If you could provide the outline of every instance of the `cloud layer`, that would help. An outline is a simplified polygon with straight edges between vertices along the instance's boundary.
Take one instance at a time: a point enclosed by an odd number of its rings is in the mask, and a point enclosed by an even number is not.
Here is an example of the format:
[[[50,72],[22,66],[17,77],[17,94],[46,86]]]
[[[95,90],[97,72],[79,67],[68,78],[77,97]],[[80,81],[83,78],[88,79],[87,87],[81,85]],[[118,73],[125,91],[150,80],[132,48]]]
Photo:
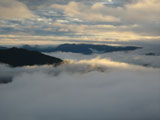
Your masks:
[[[33,13],[30,11],[26,5],[22,3],[17,0],[7,0],[3,1],[5,0],[0,0],[0,18],[3,19],[1,18],[6,19],[17,19],[30,18],[34,17]]]
[[[160,75],[159,74],[159,69],[148,68],[130,65],[128,64],[115,62],[105,59],[97,59],[74,61],[72,61],[68,64],[55,68],[51,66],[39,66],[20,68],[14,68],[14,69],[3,66],[0,67],[1,75],[6,73],[10,73],[14,76],[12,83],[0,85],[0,96],[1,94],[0,104],[1,118],[7,120],[41,120],[46,119],[50,120],[54,119],[63,120],[67,120],[74,119],[79,120],[83,119],[94,120],[100,119],[103,120],[110,119],[117,120],[121,119],[128,120],[128,119],[133,120],[137,119],[138,120],[144,119],[148,120],[152,119],[157,120],[160,118],[159,113],[160,109],[159,82]],[[54,74],[58,72],[61,74]]]
[[[71,39],[74,42],[80,41],[82,42],[95,41],[99,41],[103,42],[112,41],[116,42],[121,41],[143,41],[148,40],[152,41],[155,40],[159,42],[160,37],[159,33],[160,29],[160,18],[159,14],[160,10],[159,8],[160,4],[159,0],[150,0],[152,1],[144,0],[139,1],[137,0],[119,0],[121,1],[113,0],[109,0],[101,1],[93,0],[89,1],[79,0],[73,1],[69,0],[65,1],[49,0],[44,1],[40,0],[35,0],[33,1],[29,0],[23,1],[25,0],[10,0],[4,1],[0,0],[0,10],[1,8],[0,17],[0,36],[4,36],[0,40],[0,44],[7,44],[11,43],[24,44],[45,44],[45,41],[54,44],[54,41],[59,42],[70,42]],[[12,36],[12,38],[9,37]]]

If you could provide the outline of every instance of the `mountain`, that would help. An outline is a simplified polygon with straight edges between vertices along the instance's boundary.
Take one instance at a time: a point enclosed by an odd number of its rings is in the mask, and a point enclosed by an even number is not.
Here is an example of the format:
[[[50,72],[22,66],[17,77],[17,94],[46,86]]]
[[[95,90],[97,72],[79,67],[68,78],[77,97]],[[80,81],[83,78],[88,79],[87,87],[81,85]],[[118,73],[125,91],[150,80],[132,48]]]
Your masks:
[[[54,48],[53,46],[49,46],[37,45],[32,46],[28,45],[24,45],[19,48],[21,48],[34,51],[45,52],[53,52]]]
[[[7,49],[7,47],[0,46],[0,49]]]
[[[37,65],[52,64],[57,65],[63,62],[61,59],[53,57],[46,55],[43,54],[37,51],[30,51],[22,48],[18,48],[12,47],[14,48],[5,49],[1,49],[0,52],[0,62],[3,63],[4,63],[8,64],[13,67],[23,66],[30,65]]]
[[[12,82],[12,77],[3,77],[5,78],[1,77],[0,78],[0,84],[6,84]]]
[[[85,54],[100,53],[114,52],[117,51],[126,51],[139,49],[141,47],[131,46],[116,46],[102,45],[86,44],[62,44],[57,46],[51,47],[53,46],[45,47],[47,46],[43,47],[36,45],[37,46],[33,46],[25,45],[20,47],[23,48],[30,50],[34,50],[42,52],[58,52],[56,51],[67,52],[78,53]]]
[[[101,45],[85,44],[63,44],[61,45],[60,45],[53,50],[56,51],[68,52],[79,53],[85,54],[100,53],[104,53],[118,51],[125,51],[134,50],[138,49],[138,47],[130,46],[123,47],[121,46],[122,47],[118,46],[120,47],[115,46]]]
[[[153,56],[158,56],[154,53],[147,53],[144,55]]]

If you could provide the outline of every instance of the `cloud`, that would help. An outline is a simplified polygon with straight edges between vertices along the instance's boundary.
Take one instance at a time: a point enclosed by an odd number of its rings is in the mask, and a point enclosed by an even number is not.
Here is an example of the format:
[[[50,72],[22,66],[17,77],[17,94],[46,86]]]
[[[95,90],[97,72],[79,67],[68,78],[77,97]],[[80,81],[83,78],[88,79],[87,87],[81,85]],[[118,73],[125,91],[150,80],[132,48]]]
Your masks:
[[[47,73],[45,74],[50,74],[54,76],[58,76],[62,74],[62,73],[73,74],[84,74],[95,71],[100,72],[107,72],[112,71],[112,69],[116,70],[123,69],[132,70],[130,69],[139,70],[144,70],[147,68],[143,67],[144,64],[148,64],[149,66],[147,67],[152,67],[159,68],[159,62],[160,61],[156,60],[159,59],[159,56],[156,57],[157,59],[150,57],[151,56],[139,55],[142,54],[146,54],[142,52],[140,52],[141,50],[135,53],[133,52],[125,53],[121,52],[98,54],[86,55],[75,53],[56,52],[50,53],[46,53],[47,55],[54,56],[56,57],[64,60],[64,64],[60,65],[61,66],[53,67],[52,65],[34,66],[30,66],[22,67],[12,68],[4,64],[0,64],[0,79],[2,82],[2,83],[9,80],[11,81],[11,79],[24,73],[42,72]],[[152,63],[154,60],[154,64]],[[147,50],[144,51],[147,52]],[[127,57],[124,56],[128,55],[127,56]],[[116,61],[111,61],[114,60]]]
[[[21,74],[26,73],[38,72],[42,72],[57,76],[63,73],[75,74],[80,73],[86,73],[94,71],[104,72],[109,70],[112,68],[120,69],[118,68],[128,69],[132,68],[137,69],[145,69],[142,67],[137,66],[133,65],[130,65],[125,63],[115,62],[108,59],[102,58],[96,57],[98,58],[86,59],[76,60],[71,58],[67,60],[65,60],[64,64],[60,65],[61,66],[53,67],[52,65],[36,66],[31,66],[21,67],[13,68],[6,66],[8,65],[1,64],[0,66],[1,66],[0,70],[1,74],[0,77],[3,78],[9,78],[13,77],[18,76]]]
[[[83,60],[85,57],[86,61],[89,60],[89,62],[94,59],[96,64],[100,63],[101,60],[107,60],[103,63],[106,63],[108,66],[110,63],[106,58],[111,60],[120,62],[125,63],[137,65],[151,67],[156,68],[160,68],[160,60],[159,62],[160,56],[159,47],[159,43],[155,43],[158,45],[153,44],[149,42],[148,44],[140,43],[138,42],[137,44],[135,41],[136,46],[142,47],[141,49],[133,50],[135,51],[131,51],[125,52],[127,51],[121,52],[114,52],[104,53],[98,54],[100,53],[94,53],[88,56],[89,55],[77,54],[78,53],[59,52],[45,53],[48,55],[57,57],[57,58],[73,60]],[[153,53],[156,55],[154,56],[145,55],[148,53]],[[98,55],[100,60],[95,59]],[[98,63],[96,63],[96,61],[100,61]],[[124,45],[125,43],[126,42],[122,43]],[[128,44],[125,45],[128,46]],[[115,64],[116,63],[112,64],[115,65]],[[102,42],[101,44],[103,44]],[[113,45],[115,45],[114,43]],[[103,64],[102,66],[104,66]],[[122,65],[121,67],[123,67]],[[121,45],[121,42],[120,43]]]
[[[7,0],[3,1],[5,0],[0,0],[0,18],[3,19],[1,18],[6,19],[17,19],[30,18],[34,17],[34,14],[28,9],[26,5],[16,0]]]
[[[102,13],[97,10],[96,11],[97,7],[102,7],[99,5],[103,5],[101,4],[94,4],[93,6],[89,6],[79,2],[72,2],[68,3],[67,5],[64,5],[54,4],[50,7],[58,9],[63,10],[66,15],[68,16],[77,18],[81,20],[96,22],[116,22],[120,21],[119,19],[113,16],[109,15],[102,14]]]
[[[88,1],[84,0],[44,0],[46,1],[42,0],[18,0],[21,1],[28,5],[29,6],[36,7],[40,6],[44,6],[52,4],[66,4],[73,1],[77,2],[81,2],[87,4],[94,4],[92,3],[98,2],[106,5],[107,4],[112,5],[110,4],[114,4],[114,6],[124,6],[124,5],[137,2],[139,0],[86,0]]]
[[[150,1],[146,0],[142,0],[134,4],[129,4],[124,7],[127,9],[126,13],[128,16],[129,19],[130,17],[130,21],[133,17],[133,20],[138,20],[142,22],[147,22],[145,21],[150,22],[148,21],[154,22],[158,22],[160,18],[159,19],[160,15],[159,16],[160,7],[159,9],[160,1],[158,0],[152,0]],[[132,15],[130,14],[128,13],[132,13]],[[138,17],[138,18],[135,17],[139,16]]]
[[[14,68],[14,69],[3,66],[0,67],[0,75],[2,75],[2,72],[8,74],[14,74],[13,82],[9,84],[0,85],[0,93],[1,97],[0,102],[0,112],[1,119],[10,120],[37,120],[35,119],[41,120],[46,119],[51,120],[55,119],[64,120],[68,120],[73,119],[80,120],[84,119],[93,120],[101,119],[102,120],[110,119],[117,120],[121,119],[128,120],[128,119],[133,120],[137,119],[138,120],[144,119],[149,120],[151,119],[158,120],[160,117],[159,113],[160,109],[160,98],[159,94],[160,86],[159,88],[160,80],[159,69],[147,68],[138,69],[142,67],[127,65],[129,64],[115,62],[105,59],[101,59],[95,58],[97,59],[72,61],[71,64],[65,65],[58,68],[54,68],[50,66],[39,66],[20,68]],[[94,66],[106,68],[105,72],[98,71],[95,69],[92,71],[83,73],[82,71],[86,70],[88,64],[93,67]],[[61,71],[61,74],[55,75],[55,71]],[[22,73],[15,75],[16,70],[17,71]]]
[[[84,24],[67,24],[58,22],[54,22],[53,25],[54,27],[58,27],[60,29],[64,28],[63,29],[63,30],[68,31],[74,35],[78,37],[78,35],[80,36],[84,36],[81,39],[85,41],[84,37],[89,38],[86,40],[90,40],[92,41],[94,39],[98,41],[112,41],[112,40],[117,42],[118,41],[128,41],[139,40],[137,41],[151,39],[159,40],[160,36],[145,35],[141,35],[133,31],[139,29],[139,26],[137,25],[118,25],[120,26],[112,25],[104,25],[98,24],[94,25]]]
[[[160,38],[159,32],[160,30],[160,23],[159,8],[160,4],[159,0],[150,0],[152,1],[144,0],[139,1],[137,0],[112,0],[111,4],[104,4],[110,2],[107,0],[103,1],[93,0],[88,1],[80,0],[73,1],[67,0],[68,1],[49,0],[45,1],[41,0],[18,0],[20,1],[13,0],[1,1],[0,2],[0,18],[0,32],[1,36],[0,44],[47,44],[47,42],[54,44],[54,43],[75,42],[89,42],[93,41],[102,42],[106,42],[110,41],[115,42],[126,41],[131,42],[136,40],[139,41],[154,41],[158,42]],[[14,20],[20,18],[28,18],[21,20]],[[37,6],[37,9],[36,9],[32,6]],[[33,17],[34,15],[35,19],[29,19]],[[6,20],[7,17],[10,20]]]
[[[160,3],[159,0],[154,0],[150,1],[146,0],[143,0],[135,2],[128,4],[124,5],[126,6],[116,7],[114,8],[110,6],[105,6],[105,5],[98,2],[93,4],[94,5],[87,5],[83,3],[79,2],[71,2],[66,5],[54,4],[51,7],[63,10],[66,15],[70,16],[79,17],[79,18],[88,20],[92,21],[100,19],[101,20],[101,18],[103,15],[104,19],[102,19],[107,22],[107,18],[106,21],[105,18],[109,17],[112,18],[108,21],[111,22],[117,22],[121,20],[122,20],[121,23],[124,19],[126,23],[131,22],[135,23],[134,24],[138,23],[155,22],[159,22],[159,13],[160,9],[159,7]],[[97,19],[96,17],[94,18],[94,16],[97,16]],[[99,17],[100,15],[101,17]],[[92,19],[93,17],[94,19]]]
[[[159,14],[160,10],[159,5],[160,7],[160,1],[158,0],[152,0],[150,1],[146,0],[143,0],[128,4],[127,4],[122,7],[113,8],[107,7],[106,8],[106,13],[114,15],[119,18],[120,18],[122,23],[127,25],[128,24],[134,24],[138,26],[134,28],[131,28],[128,26],[129,29],[134,32],[143,35],[153,35],[159,36],[159,32],[158,34],[160,23],[160,16]]]
[[[160,4],[159,0],[154,0],[150,1],[146,0],[141,0],[143,1],[129,1],[131,2],[124,1],[129,4],[124,4],[123,6],[113,7],[104,5],[99,2],[95,3],[92,5],[87,5],[83,3],[77,2],[71,2],[66,5],[54,4],[53,3],[52,7],[63,11],[65,15],[78,18],[81,20],[93,22],[116,22],[120,24],[120,26],[122,25],[126,26],[126,31],[130,31],[135,33],[138,34],[146,36],[148,35],[153,36],[159,36],[159,34],[160,18],[159,14],[160,10],[159,8]],[[119,28],[117,25],[115,26],[117,31]],[[131,26],[137,26],[132,28]],[[113,24],[108,23],[111,25]]]

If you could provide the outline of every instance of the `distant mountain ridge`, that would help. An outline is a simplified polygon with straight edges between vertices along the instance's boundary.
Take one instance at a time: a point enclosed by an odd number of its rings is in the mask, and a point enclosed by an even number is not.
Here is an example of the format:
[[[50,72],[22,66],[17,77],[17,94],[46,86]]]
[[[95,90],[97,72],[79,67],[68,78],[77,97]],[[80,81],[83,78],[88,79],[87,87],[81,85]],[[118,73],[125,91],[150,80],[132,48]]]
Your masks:
[[[36,51],[43,52],[55,52],[59,51],[64,52],[68,52],[77,53],[86,54],[101,53],[113,52],[120,51],[126,51],[135,50],[140,48],[142,47],[130,46],[115,46],[103,45],[87,44],[61,44],[57,46],[43,46],[37,45],[33,46],[27,45],[20,46],[20,48],[24,48],[24,49]],[[4,50],[4,47],[3,48]]]
[[[58,46],[54,49],[53,48],[53,52],[59,51],[64,52],[80,53],[85,54],[100,53],[114,52],[117,51],[124,51],[135,50],[141,47],[129,46],[124,47],[122,46],[116,46],[102,45],[86,44],[63,44]]]
[[[37,51],[32,51],[21,48],[17,48],[13,47],[14,48],[4,49],[0,49],[0,62],[3,63],[8,64],[13,67],[16,67],[30,65],[39,65],[50,64],[57,65],[63,62],[64,61],[58,58],[45,55]]]

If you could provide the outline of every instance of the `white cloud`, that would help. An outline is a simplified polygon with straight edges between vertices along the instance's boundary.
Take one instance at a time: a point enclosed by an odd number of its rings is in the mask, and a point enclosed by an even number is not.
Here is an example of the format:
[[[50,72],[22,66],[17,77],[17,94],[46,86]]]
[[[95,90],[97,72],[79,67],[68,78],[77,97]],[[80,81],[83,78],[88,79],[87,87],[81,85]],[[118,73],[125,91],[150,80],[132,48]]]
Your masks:
[[[129,21],[133,20],[133,21],[137,20],[137,21],[142,23],[149,22],[159,22],[160,18],[159,11],[160,13],[160,1],[158,0],[142,0],[134,4],[129,4],[124,7],[127,9],[125,15],[126,13],[127,18],[128,16]]]
[[[51,74],[52,75],[59,75],[63,73],[76,74],[86,73],[94,71],[105,72],[113,68],[116,69],[122,68],[125,69],[146,69],[143,67],[132,65],[130,65],[126,63],[119,62],[115,62],[105,58],[98,58],[100,57],[93,58],[93,56],[87,56],[90,58],[86,59],[83,59],[84,55],[81,56],[76,60],[74,54],[68,54],[70,59],[64,58],[62,59],[66,60],[63,62],[65,63],[59,66],[55,67],[51,66],[53,65],[35,66],[29,66],[17,68],[11,68],[6,65],[1,64],[0,70],[1,74],[0,77],[3,78],[13,77],[18,76],[24,73],[42,72]],[[62,57],[63,54],[59,54],[61,57],[59,58],[63,58]],[[79,55],[80,54],[75,54],[75,55]],[[58,56],[56,55],[55,55],[56,57]]]
[[[144,46],[142,42],[142,44],[133,43],[136,44],[138,44],[136,45],[143,48],[132,51],[116,52],[103,53],[99,54],[100,53],[94,53],[88,56],[88,55],[79,54],[75,53],[59,52],[45,53],[48,55],[57,57],[63,59],[79,60],[83,60],[85,58],[87,63],[87,60],[89,60],[89,62],[93,61],[97,64],[101,64],[101,63],[104,59],[104,62],[102,63],[106,63],[107,66],[111,65],[110,63],[108,59],[107,61],[106,58],[107,58],[114,61],[124,62],[125,63],[137,65],[144,66],[152,67],[156,68],[160,68],[160,57],[159,46],[158,42],[157,45],[152,45],[152,43],[144,44]],[[145,55],[148,53],[154,53],[155,55],[156,56],[149,55]],[[100,59],[100,61],[97,59],[95,59],[98,55]],[[115,63],[112,65],[116,65]],[[96,61],[97,61],[99,62],[96,63]],[[128,44],[125,45],[128,46]],[[120,66],[123,67],[125,66]],[[124,44],[123,42],[122,44]],[[105,65],[101,65],[103,66]],[[120,67],[119,65],[118,67]]]
[[[0,21],[1,33],[0,44],[44,44],[70,42],[74,42],[81,41],[79,42],[94,41],[100,42],[103,41],[112,41],[116,42],[123,41],[131,41],[135,40],[142,41],[148,40],[152,41],[155,40],[158,42],[160,38],[159,32],[160,30],[160,16],[159,14],[160,10],[159,8],[160,4],[159,0],[140,0],[142,1],[134,0],[119,0],[121,1],[112,0],[113,4],[119,4],[124,3],[126,4],[115,6],[102,4],[106,1],[89,1],[93,4],[88,4],[88,2],[80,1],[77,0],[76,2],[68,0],[69,1],[60,1],[65,4],[59,4],[58,5],[59,1],[49,1],[45,2],[49,3],[57,3],[55,4],[51,4],[52,8],[49,6],[40,9],[40,11],[33,11],[40,16],[32,21],[24,20],[26,21],[7,21],[9,22]],[[21,18],[31,18],[35,16],[28,8],[25,4],[16,0],[6,0],[4,1],[0,0],[0,18],[16,19]],[[45,3],[44,1],[31,1],[25,2],[22,0],[25,3],[30,3],[29,6],[33,2],[33,5],[38,5],[38,3]],[[48,17],[44,18],[46,14]]]
[[[98,5],[98,3],[92,6],[89,6],[79,2],[72,2],[68,3],[67,5],[64,5],[54,4],[50,7],[58,9],[63,10],[65,14],[71,17],[73,17],[77,18],[81,20],[96,22],[116,22],[120,21],[119,19],[113,16],[109,15],[102,14],[98,9],[97,11],[97,7],[102,7],[99,5],[102,5],[103,7],[103,5],[99,3]]]
[[[160,16],[159,14],[160,10],[159,5],[160,7],[160,1],[158,0],[152,0],[150,1],[146,0],[142,0],[140,1],[131,3],[121,7],[115,7],[115,8],[108,6],[106,6],[100,3],[95,3],[91,6],[92,5],[85,5],[84,3],[76,2],[71,2],[66,5],[53,4],[52,7],[55,8],[63,10],[65,14],[71,16],[78,17],[82,19],[85,19],[90,21],[103,20],[107,22],[107,17],[111,19],[108,19],[109,22],[114,22],[122,20],[122,21],[125,20],[125,22],[134,22],[136,25],[137,21],[138,23],[155,22],[159,22]],[[103,17],[103,19],[100,18]],[[93,17],[96,16],[98,17]]]
[[[134,32],[134,33],[146,36],[159,36],[160,14],[159,15],[160,10],[159,5],[160,7],[160,1],[158,0],[140,0],[142,1],[131,2],[127,4],[124,4],[124,6],[120,6],[116,7],[107,6],[98,2],[93,4],[94,5],[87,5],[83,3],[77,2],[71,2],[66,5],[54,4],[53,3],[52,7],[63,11],[65,15],[73,17],[76,17],[82,20],[92,22],[117,22],[122,24],[126,26],[125,30],[127,31]],[[123,27],[121,30],[119,26],[118,28],[115,29],[115,31],[120,30],[124,31]],[[132,27],[134,28],[130,27],[133,26],[135,25],[138,27]],[[116,36],[117,38],[119,37],[117,36]]]
[[[7,19],[17,19],[26,18],[30,18],[34,17],[33,13],[28,9],[26,5],[21,2],[20,2],[17,0],[0,0],[0,18]]]
[[[159,77],[160,79],[159,69],[148,68],[138,69],[142,67],[140,67],[124,64],[119,63],[102,59],[95,59],[91,60],[87,60],[75,61],[67,66],[60,66],[57,68],[53,68],[48,66],[28,68],[18,68],[14,69],[8,68],[12,71],[4,73],[11,73],[15,71],[21,72],[21,74],[17,74],[14,78],[12,83],[4,85],[0,85],[0,93],[1,97],[0,102],[0,113],[1,119],[10,120],[37,120],[35,119],[42,120],[46,119],[51,120],[55,119],[62,120],[68,120],[73,119],[80,120],[84,119],[93,120],[102,119],[100,120],[112,119],[117,120],[121,119],[126,120],[140,120],[144,119],[148,120],[151,119],[158,120],[160,117],[159,113],[160,109],[160,98],[159,94],[160,88],[159,83],[160,85]],[[87,72],[84,74],[78,72],[82,71],[87,69],[87,64],[99,66],[101,64],[102,68],[103,67],[108,69],[104,72],[94,71]],[[58,75],[52,74],[59,70],[64,72]],[[4,71],[7,67],[1,66],[0,71]],[[77,74],[70,73],[71,71]]]

